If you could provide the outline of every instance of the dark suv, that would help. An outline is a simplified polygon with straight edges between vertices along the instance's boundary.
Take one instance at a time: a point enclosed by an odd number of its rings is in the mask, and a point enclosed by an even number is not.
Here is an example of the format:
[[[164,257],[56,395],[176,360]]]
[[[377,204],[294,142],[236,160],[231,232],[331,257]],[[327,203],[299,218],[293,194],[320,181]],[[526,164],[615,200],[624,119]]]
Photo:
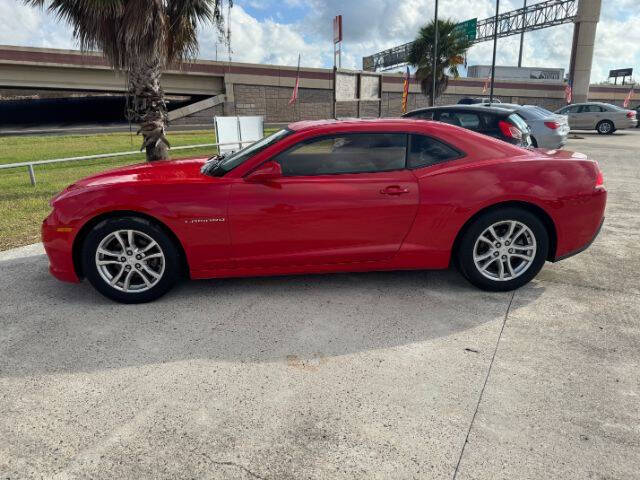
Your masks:
[[[478,105],[453,105],[420,109],[405,113],[403,117],[434,120],[455,125],[481,133],[523,147],[531,147],[530,131],[526,122],[519,116],[508,109]]]

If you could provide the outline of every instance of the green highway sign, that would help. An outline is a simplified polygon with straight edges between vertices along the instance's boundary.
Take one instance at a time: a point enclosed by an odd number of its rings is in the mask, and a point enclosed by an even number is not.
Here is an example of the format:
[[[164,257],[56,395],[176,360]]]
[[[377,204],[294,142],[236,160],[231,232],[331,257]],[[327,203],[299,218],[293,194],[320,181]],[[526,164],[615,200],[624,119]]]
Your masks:
[[[476,36],[477,28],[477,18],[475,18],[456,24],[455,30],[460,32],[466,36],[471,41],[475,40]]]

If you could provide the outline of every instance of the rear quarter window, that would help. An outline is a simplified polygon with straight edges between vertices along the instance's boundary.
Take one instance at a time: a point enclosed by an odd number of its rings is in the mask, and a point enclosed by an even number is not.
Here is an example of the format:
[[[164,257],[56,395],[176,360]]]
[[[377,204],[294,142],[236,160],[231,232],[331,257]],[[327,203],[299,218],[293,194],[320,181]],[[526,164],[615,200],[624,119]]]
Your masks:
[[[424,167],[453,160],[464,156],[464,153],[432,137],[422,135],[412,134],[409,139],[409,148],[407,158],[407,168],[412,169]]]

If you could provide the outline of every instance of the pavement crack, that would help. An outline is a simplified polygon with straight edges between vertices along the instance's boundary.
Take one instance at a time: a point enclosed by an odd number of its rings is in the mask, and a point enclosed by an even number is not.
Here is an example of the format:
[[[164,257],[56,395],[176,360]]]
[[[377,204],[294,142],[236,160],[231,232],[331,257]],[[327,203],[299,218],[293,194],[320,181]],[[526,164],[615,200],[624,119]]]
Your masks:
[[[260,480],[267,480],[266,477],[263,477],[253,472],[247,468],[240,464],[230,461],[218,461],[212,460],[207,454],[203,454],[209,461],[211,463],[216,465],[225,466],[232,466],[242,470],[253,478]]]
[[[480,394],[468,429],[453,475],[453,480],[456,479],[464,452],[472,429],[474,424],[477,413],[489,378],[499,345],[506,323],[516,292],[514,291],[511,296],[505,313],[500,331],[496,343],[494,350]]]

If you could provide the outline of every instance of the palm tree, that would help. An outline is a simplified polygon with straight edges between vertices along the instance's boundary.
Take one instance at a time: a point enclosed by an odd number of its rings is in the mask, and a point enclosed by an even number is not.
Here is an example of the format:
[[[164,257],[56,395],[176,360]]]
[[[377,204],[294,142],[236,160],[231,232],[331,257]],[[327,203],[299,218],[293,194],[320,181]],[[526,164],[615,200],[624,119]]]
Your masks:
[[[160,81],[163,71],[173,62],[179,62],[195,57],[198,51],[197,29],[201,22],[214,22],[220,34],[224,35],[223,26],[222,0],[21,0],[28,5],[45,7],[60,20],[64,20],[73,26],[73,34],[83,52],[100,50],[113,67],[127,73],[127,116],[129,120],[141,124],[138,133],[144,135],[141,150],[146,149],[147,161],[167,159],[169,144],[165,136],[167,121],[167,109]],[[232,0],[227,4],[232,7]]]
[[[471,44],[467,36],[455,28],[456,23],[449,20],[438,20],[438,53],[436,59],[436,91],[434,96],[432,84],[434,29],[434,21],[420,28],[418,36],[411,47],[408,58],[408,62],[417,69],[415,74],[420,83],[423,94],[429,96],[433,105],[435,105],[435,98],[443,94],[447,87],[449,79],[448,72],[455,78],[459,77],[458,66],[464,62],[464,56]]]

